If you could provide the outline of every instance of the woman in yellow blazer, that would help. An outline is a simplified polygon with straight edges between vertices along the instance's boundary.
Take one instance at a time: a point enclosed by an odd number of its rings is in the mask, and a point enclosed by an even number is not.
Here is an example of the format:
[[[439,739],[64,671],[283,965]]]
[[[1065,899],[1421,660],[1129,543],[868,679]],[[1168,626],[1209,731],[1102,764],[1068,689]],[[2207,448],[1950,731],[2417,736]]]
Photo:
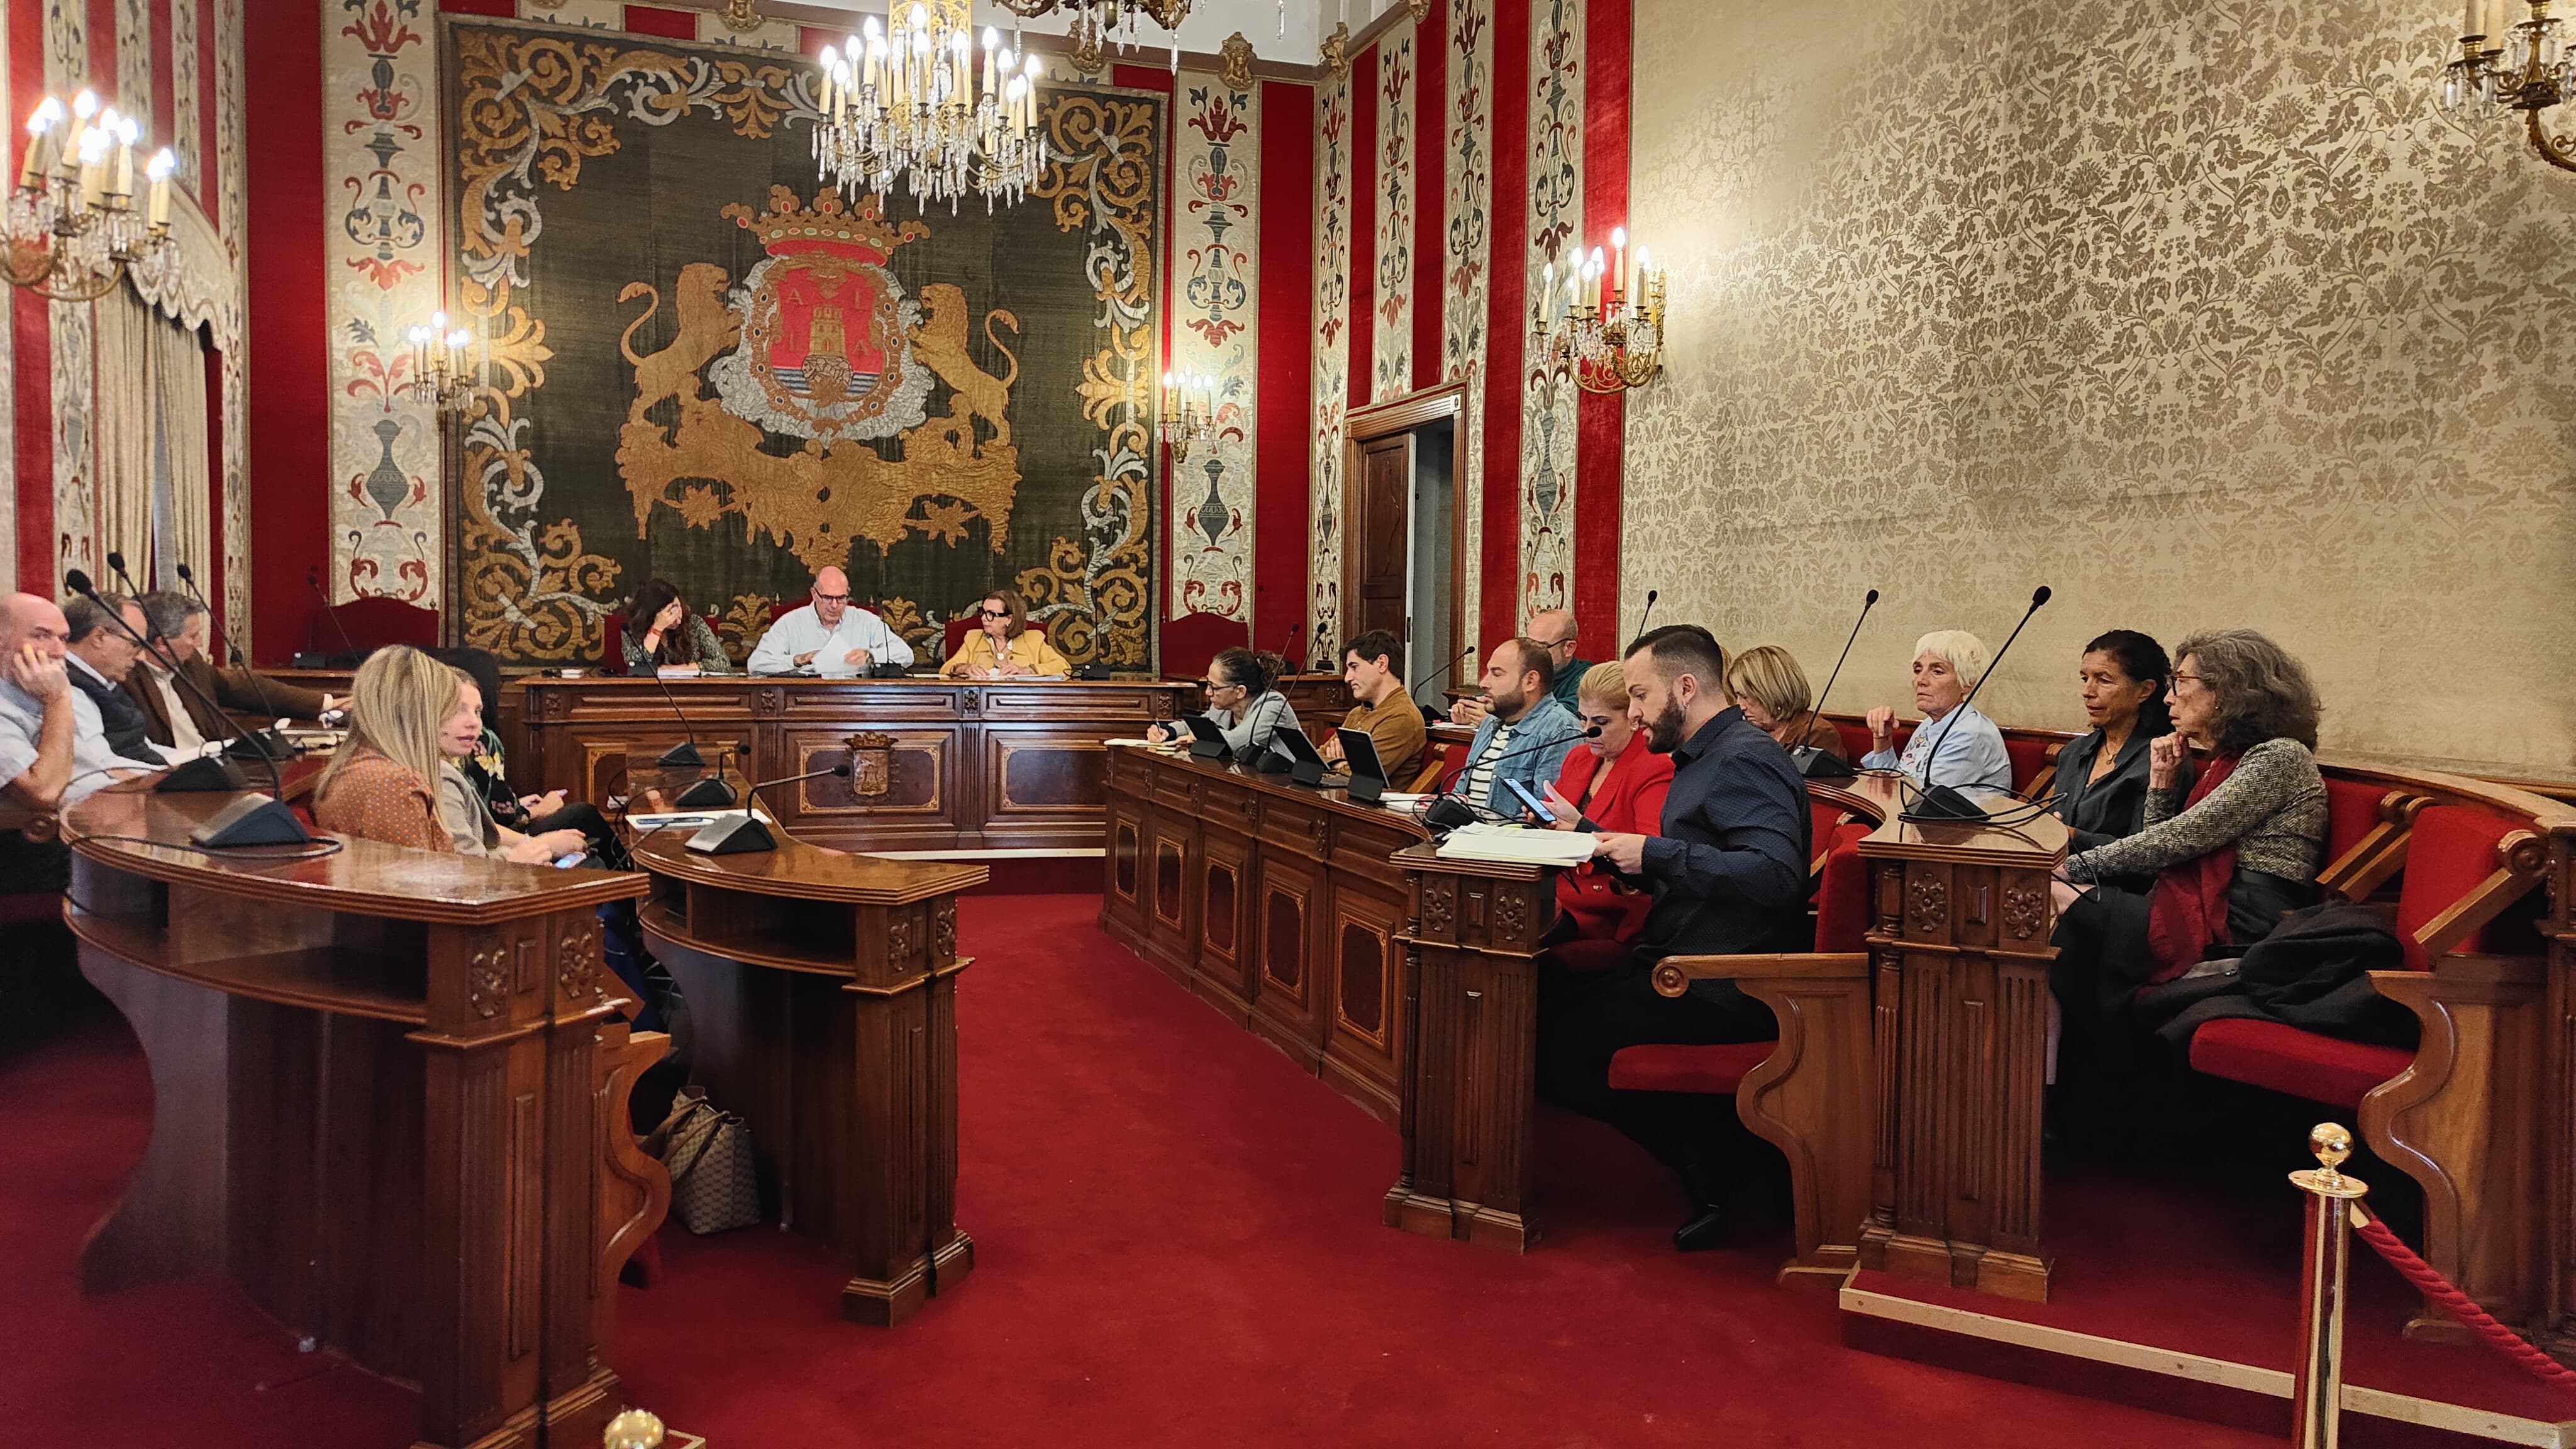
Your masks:
[[[942,668],[941,677],[985,679],[1022,678],[1065,678],[1071,674],[1069,662],[1050,644],[1042,630],[1029,629],[1024,601],[1014,590],[1004,589],[988,594],[982,602],[978,629],[966,635]]]

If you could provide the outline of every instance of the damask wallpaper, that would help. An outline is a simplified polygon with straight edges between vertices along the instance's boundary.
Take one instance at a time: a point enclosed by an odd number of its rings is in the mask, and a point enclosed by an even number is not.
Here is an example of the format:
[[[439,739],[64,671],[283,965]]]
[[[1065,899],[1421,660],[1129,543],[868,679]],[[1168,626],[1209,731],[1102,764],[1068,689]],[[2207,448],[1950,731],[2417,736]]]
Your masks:
[[[2194,0],[1937,0],[1850,16],[1824,45],[1801,14],[1751,0],[1636,0],[1634,225],[1670,269],[1672,342],[1666,378],[1629,396],[1622,618],[1632,628],[1648,587],[1661,589],[1658,619],[1703,619],[1730,645],[1788,645],[1821,682],[1867,587],[1885,591],[1834,697],[1841,708],[1906,702],[1905,663],[1921,630],[1958,625],[1999,644],[2037,583],[2056,591],[1984,698],[2004,721],[2075,726],[2077,651],[2099,630],[2261,627],[2312,665],[2327,701],[2326,749],[2556,776],[2576,774],[2576,453],[2568,354],[2554,330],[2576,293],[2576,179],[2545,168],[2493,128],[2446,123],[2433,94],[2457,6],[2363,0],[2253,7]]]

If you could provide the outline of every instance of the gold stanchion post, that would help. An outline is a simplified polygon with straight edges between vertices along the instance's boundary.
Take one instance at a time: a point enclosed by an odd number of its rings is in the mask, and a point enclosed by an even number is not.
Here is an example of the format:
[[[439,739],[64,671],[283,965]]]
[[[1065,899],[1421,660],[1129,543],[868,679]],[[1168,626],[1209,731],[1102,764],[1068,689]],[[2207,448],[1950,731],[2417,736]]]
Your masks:
[[[2344,1126],[2329,1122],[2313,1128],[2307,1143],[2321,1166],[2288,1174],[2291,1183],[2308,1195],[2303,1253],[2302,1353],[2294,1375],[2295,1442],[2299,1449],[2335,1449],[2338,1443],[2345,1294],[2348,1265],[2350,1204],[2367,1194],[2366,1184],[2337,1170],[2353,1150],[2351,1134]]]

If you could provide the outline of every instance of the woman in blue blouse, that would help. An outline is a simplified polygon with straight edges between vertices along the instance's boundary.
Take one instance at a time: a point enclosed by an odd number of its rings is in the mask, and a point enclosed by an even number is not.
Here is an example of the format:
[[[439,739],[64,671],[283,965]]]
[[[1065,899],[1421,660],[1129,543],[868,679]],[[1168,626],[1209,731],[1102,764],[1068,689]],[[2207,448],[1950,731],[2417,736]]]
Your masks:
[[[1925,715],[1900,755],[1893,747],[1895,711],[1886,705],[1871,709],[1866,718],[1874,748],[1860,761],[1866,768],[1902,770],[1922,785],[1973,786],[2009,791],[2012,766],[1997,725],[1963,702],[1983,676],[1990,654],[1977,636],[1961,630],[1939,630],[1919,638],[1912,666],[1914,705]]]

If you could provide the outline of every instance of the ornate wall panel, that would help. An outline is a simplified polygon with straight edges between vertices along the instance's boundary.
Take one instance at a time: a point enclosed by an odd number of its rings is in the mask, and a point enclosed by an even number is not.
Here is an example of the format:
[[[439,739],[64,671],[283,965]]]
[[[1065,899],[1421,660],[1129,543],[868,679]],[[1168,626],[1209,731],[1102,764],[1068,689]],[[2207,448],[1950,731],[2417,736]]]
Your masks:
[[[1017,207],[929,212],[817,191],[809,145],[811,67],[773,52],[458,17],[446,28],[460,309],[498,343],[465,429],[454,603],[467,639],[520,663],[594,658],[607,613],[654,574],[731,616],[804,594],[815,568],[841,564],[894,628],[935,651],[940,627],[1000,583],[1015,584],[1072,659],[1145,665],[1156,520],[1149,480],[1167,125],[1164,97],[1098,89],[1044,92],[1041,116],[1055,161]]]
[[[2576,186],[2488,128],[2453,129],[2432,102],[2457,9],[2347,1],[2247,9],[2223,26],[2197,0],[1942,0],[1870,14],[1819,47],[1805,17],[1749,0],[1638,0],[1634,223],[1670,267],[1674,335],[1666,379],[1630,396],[1628,501],[1624,531],[1630,616],[1650,581],[1663,591],[1658,617],[1703,619],[1731,645],[1779,642],[1822,672],[1867,586],[1886,591],[1836,691],[1848,707],[1904,702],[1904,662],[1919,631],[1967,626],[1998,645],[2037,582],[2057,591],[1986,694],[1999,719],[2077,726],[2072,668],[2083,641],[2104,628],[2261,627],[2311,664],[2325,695],[2328,749],[2576,774],[2576,615],[2576,426],[2564,350],[2541,341],[2576,302]]]
[[[407,330],[448,305],[439,261],[442,195],[436,18],[408,0],[330,0],[322,8],[326,202],[325,288],[332,426],[331,467],[332,567],[327,586],[336,599],[383,595],[435,609],[441,596],[441,445],[435,413],[403,392],[412,375]]]
[[[1349,270],[1355,255],[1350,231],[1353,160],[1350,150],[1352,88],[1348,78],[1326,75],[1318,84],[1318,103],[1321,115],[1316,153],[1316,255],[1314,261],[1314,446],[1312,459],[1309,639],[1340,639],[1339,590],[1341,571],[1340,507],[1343,478],[1344,425],[1350,381]]]
[[[1375,306],[1369,396],[1372,401],[1386,401],[1412,391],[1413,298],[1416,180],[1416,100],[1419,62],[1416,24],[1400,21],[1377,44],[1376,94],[1358,103],[1376,105],[1374,234],[1365,264],[1373,265]]]
[[[7,459],[14,476],[17,461],[14,299],[0,300],[0,459]],[[0,590],[18,590],[19,557],[18,552],[19,528],[17,506],[0,507]],[[31,99],[23,104],[12,83],[15,74],[10,62],[10,26],[0,22],[0,115],[23,115],[36,104]],[[15,505],[14,493],[5,501]]]
[[[1196,446],[1173,480],[1169,505],[1173,522],[1169,616],[1201,612],[1250,625],[1254,539],[1259,268],[1261,119],[1258,86],[1234,89],[1213,73],[1183,72],[1178,79],[1179,113],[1174,142],[1178,196],[1172,218],[1172,264],[1179,283],[1173,364],[1176,370],[1213,377],[1216,440]]]
[[[214,0],[215,136],[211,140],[212,168],[194,174],[202,188],[208,175],[213,178],[218,228],[231,261],[236,313],[247,313],[248,275],[243,259],[245,237],[246,113],[243,92],[246,34],[242,0]],[[240,333],[223,349],[220,384],[224,424],[219,463],[224,481],[220,515],[225,568],[215,605],[226,614],[226,637],[247,652],[252,646],[251,615],[253,580],[249,513],[248,426],[248,369],[246,339]]]
[[[97,575],[101,569],[95,536],[95,467],[92,449],[91,412],[94,394],[91,316],[87,304],[47,303],[54,412],[47,424],[53,429],[53,580],[42,581],[48,593],[68,569],[79,568]],[[88,8],[74,0],[45,0],[45,80],[48,93],[67,97],[93,82]]]
[[[1441,375],[1444,381],[1468,381],[1455,437],[1455,498],[1464,515],[1464,633],[1472,636],[1481,583],[1483,428],[1483,390],[1477,384],[1485,354],[1490,265],[1492,32],[1494,0],[1453,0],[1439,57],[1424,56],[1422,63],[1448,66],[1444,191],[1445,237]]]
[[[1547,262],[1554,260],[1561,274],[1569,252],[1583,232],[1583,0],[1531,0],[1531,96],[1528,131],[1527,243],[1523,260],[1527,298],[1538,299]],[[1519,619],[1524,622],[1532,611],[1569,604],[1574,563],[1574,506],[1577,390],[1535,364],[1539,348],[1533,335],[1528,344],[1522,440]]]

